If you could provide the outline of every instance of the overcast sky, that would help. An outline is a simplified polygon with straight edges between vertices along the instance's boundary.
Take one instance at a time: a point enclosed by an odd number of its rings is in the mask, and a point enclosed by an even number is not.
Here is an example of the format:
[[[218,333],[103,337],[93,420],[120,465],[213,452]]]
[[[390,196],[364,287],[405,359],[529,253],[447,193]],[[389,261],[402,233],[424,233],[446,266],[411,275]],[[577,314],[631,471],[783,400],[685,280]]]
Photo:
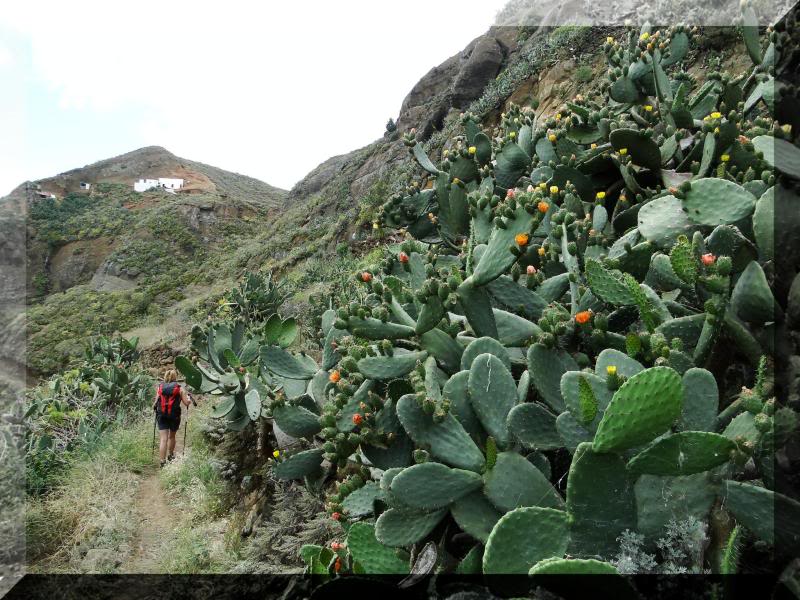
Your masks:
[[[291,2],[139,0],[135,1],[4,1],[0,23],[0,196],[24,181],[43,178],[147,145],[161,145],[177,155],[262,179],[271,184],[287,189],[327,157],[357,149],[381,136],[388,117],[397,117],[404,96],[428,70],[462,49],[469,41],[486,31],[505,0],[407,0],[400,2],[357,0]]]

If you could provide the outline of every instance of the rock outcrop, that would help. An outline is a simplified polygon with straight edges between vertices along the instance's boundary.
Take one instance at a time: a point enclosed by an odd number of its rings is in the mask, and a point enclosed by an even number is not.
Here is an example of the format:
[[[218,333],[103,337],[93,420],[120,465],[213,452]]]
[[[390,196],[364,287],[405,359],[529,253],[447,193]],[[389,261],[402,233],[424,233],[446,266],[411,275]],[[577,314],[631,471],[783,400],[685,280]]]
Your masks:
[[[472,41],[465,49],[429,71],[414,87],[403,102],[397,124],[399,130],[404,131],[416,128],[421,139],[427,139],[435,130],[440,129],[445,118],[451,109],[464,109],[483,92],[486,86],[508,63],[511,56],[518,48],[517,39],[518,29],[514,27],[493,27],[485,34]]]

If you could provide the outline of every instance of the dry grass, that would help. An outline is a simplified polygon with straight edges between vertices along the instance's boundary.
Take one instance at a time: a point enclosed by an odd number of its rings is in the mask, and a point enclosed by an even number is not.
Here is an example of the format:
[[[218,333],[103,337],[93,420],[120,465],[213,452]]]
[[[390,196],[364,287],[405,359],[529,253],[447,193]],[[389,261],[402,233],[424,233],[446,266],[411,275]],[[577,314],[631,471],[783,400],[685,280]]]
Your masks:
[[[135,532],[136,524],[134,503],[140,479],[138,474],[152,462],[151,455],[150,422],[143,420],[132,428],[111,432],[104,443],[93,453],[76,460],[62,486],[43,498],[30,500],[26,514],[26,525],[28,540],[28,558],[33,572],[82,572],[81,562],[89,549],[111,550],[122,556],[130,549],[124,546],[129,543]]]

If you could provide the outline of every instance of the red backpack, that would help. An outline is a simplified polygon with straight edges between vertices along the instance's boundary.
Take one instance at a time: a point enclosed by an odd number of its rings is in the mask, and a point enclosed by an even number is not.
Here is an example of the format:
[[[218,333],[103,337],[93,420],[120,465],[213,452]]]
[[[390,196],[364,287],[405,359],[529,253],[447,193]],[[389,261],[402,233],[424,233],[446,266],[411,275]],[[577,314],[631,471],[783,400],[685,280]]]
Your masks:
[[[156,410],[161,415],[168,416],[172,416],[176,414],[180,411],[181,386],[177,383],[173,382],[171,383],[163,383],[159,385],[157,395]]]

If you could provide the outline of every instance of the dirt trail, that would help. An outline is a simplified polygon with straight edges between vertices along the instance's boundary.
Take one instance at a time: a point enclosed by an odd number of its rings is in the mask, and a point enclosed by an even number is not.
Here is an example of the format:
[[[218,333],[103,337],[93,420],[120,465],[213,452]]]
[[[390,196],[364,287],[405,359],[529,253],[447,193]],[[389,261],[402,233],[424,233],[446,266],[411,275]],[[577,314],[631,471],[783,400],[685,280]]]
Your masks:
[[[159,478],[160,468],[156,465],[143,473],[143,477],[138,490],[135,503],[137,515],[138,527],[136,535],[133,540],[131,555],[118,569],[118,573],[162,573],[165,569],[158,563],[164,559],[163,550],[167,541],[173,538],[177,523],[175,507],[169,505]],[[175,453],[178,457],[183,451],[183,436],[178,436]]]

